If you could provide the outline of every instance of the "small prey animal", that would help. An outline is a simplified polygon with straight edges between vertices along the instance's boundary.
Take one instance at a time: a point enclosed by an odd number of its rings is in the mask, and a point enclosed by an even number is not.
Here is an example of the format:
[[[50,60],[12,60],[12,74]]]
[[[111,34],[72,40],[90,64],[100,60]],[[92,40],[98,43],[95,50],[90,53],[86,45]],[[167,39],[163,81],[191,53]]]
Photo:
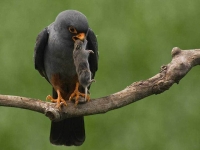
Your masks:
[[[82,41],[78,39],[75,42],[74,46],[73,55],[74,62],[76,69],[76,73],[77,71],[78,78],[80,85],[82,85],[85,89],[85,102],[88,95],[88,88],[92,82],[96,82],[95,81],[94,79],[91,79],[92,73],[91,73],[89,64],[88,60],[90,53],[95,53],[91,50],[86,50],[87,40],[85,39]]]

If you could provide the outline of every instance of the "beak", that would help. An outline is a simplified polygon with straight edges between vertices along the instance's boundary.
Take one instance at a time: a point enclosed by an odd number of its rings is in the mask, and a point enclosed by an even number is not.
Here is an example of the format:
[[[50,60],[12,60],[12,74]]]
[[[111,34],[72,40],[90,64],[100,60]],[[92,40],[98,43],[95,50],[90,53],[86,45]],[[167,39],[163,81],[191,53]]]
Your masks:
[[[84,40],[86,36],[85,33],[81,33],[77,34],[77,35],[72,37],[73,40],[75,41],[79,39],[82,41]]]

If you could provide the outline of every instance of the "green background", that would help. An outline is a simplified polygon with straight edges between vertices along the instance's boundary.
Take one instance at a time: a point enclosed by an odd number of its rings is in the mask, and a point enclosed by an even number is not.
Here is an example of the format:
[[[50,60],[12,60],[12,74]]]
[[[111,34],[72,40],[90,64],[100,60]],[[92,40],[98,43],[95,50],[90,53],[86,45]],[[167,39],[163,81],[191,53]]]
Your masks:
[[[42,78],[34,68],[33,61],[33,51],[36,37],[41,30],[52,22],[53,22],[58,13],[67,9],[75,9],[80,11],[87,16],[90,26],[95,32],[98,38],[100,55],[99,64],[99,70],[95,78],[97,82],[92,85],[91,93],[93,98],[105,96],[123,89],[135,81],[144,80],[158,73],[161,65],[171,62],[171,49],[177,46],[183,49],[189,49],[200,48],[200,1],[198,0],[128,0],[83,0],[79,1],[69,0],[64,1],[60,0],[55,1],[51,0],[0,0],[0,94],[25,96],[45,100],[46,95],[51,94],[51,87],[46,80]],[[42,150],[46,149],[51,150],[62,150],[66,149],[73,150],[77,149],[82,150],[100,150],[104,149],[113,150],[182,150],[200,150],[200,124],[199,77],[200,67],[195,67],[182,79],[179,85],[175,85],[162,94],[148,97],[142,100],[122,108],[104,114],[85,117],[86,135],[86,142],[80,147],[73,147],[55,146],[49,143],[50,120],[43,115],[32,111],[14,108],[0,107],[0,150]]]

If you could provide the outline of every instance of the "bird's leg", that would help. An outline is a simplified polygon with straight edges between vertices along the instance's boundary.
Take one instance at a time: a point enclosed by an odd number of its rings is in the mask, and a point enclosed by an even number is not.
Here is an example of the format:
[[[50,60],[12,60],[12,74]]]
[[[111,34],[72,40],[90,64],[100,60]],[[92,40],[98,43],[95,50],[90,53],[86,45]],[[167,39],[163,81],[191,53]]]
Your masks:
[[[71,101],[75,96],[75,106],[78,104],[79,100],[79,98],[80,96],[85,97],[85,94],[84,93],[80,93],[78,89],[79,87],[79,82],[77,82],[76,85],[74,92],[70,95],[69,101]],[[87,94],[86,100],[89,101],[90,100],[90,96]]]
[[[56,107],[60,109],[62,105],[68,106],[67,105],[67,104],[65,100],[63,99],[59,90],[56,90],[58,96],[57,99],[55,99],[51,96],[49,94],[46,98],[46,100],[49,100],[54,103],[57,103]]]

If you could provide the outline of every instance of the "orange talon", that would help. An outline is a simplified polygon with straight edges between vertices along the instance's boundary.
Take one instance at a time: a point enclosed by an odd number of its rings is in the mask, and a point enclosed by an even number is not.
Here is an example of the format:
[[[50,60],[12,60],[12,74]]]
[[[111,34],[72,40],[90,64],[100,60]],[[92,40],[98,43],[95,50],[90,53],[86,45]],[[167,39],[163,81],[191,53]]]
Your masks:
[[[78,89],[79,87],[79,82],[77,82],[76,85],[74,92],[70,95],[69,101],[71,101],[75,96],[75,107],[79,102],[79,98],[80,96],[85,97],[85,94],[84,93],[80,93]],[[86,98],[88,102],[90,99],[90,97],[87,93],[87,97]]]
[[[54,103],[57,103],[56,107],[60,109],[62,105],[68,106],[67,105],[67,104],[65,100],[63,99],[59,90],[56,91],[58,96],[57,99],[55,99],[51,96],[49,94],[46,98],[46,100],[49,100]]]

